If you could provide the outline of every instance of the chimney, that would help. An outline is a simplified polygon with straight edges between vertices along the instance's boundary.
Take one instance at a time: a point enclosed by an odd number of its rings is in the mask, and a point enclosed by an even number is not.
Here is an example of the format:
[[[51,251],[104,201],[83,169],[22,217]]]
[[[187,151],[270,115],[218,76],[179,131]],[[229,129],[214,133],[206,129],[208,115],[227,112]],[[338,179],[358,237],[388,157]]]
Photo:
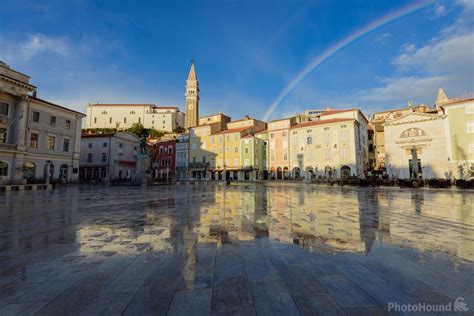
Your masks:
[[[245,115],[244,118],[245,116],[245,120],[249,120],[250,116],[249,118],[249,115]]]

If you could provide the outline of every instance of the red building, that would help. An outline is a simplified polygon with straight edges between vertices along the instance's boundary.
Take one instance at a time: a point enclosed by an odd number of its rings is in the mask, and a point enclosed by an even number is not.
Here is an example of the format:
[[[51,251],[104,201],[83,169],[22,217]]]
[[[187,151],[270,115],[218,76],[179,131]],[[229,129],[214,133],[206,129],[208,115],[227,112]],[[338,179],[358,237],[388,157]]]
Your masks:
[[[170,140],[168,141],[162,141],[155,144],[156,151],[155,156],[155,166],[156,170],[155,177],[161,179],[170,179],[175,177],[175,158],[176,140]]]

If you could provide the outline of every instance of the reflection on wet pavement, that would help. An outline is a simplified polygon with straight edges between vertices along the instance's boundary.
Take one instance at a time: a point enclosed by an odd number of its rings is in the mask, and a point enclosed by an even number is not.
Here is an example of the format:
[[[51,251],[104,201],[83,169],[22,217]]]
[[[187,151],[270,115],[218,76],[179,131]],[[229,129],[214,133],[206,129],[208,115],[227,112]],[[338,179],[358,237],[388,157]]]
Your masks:
[[[396,188],[376,188],[334,187],[283,183],[278,184],[162,186],[148,189],[86,186],[61,188],[51,193],[41,191],[0,195],[0,315],[101,314],[203,314],[353,314],[373,312],[386,313],[388,302],[446,304],[462,297],[467,305],[474,309],[474,196],[467,191],[403,190]]]

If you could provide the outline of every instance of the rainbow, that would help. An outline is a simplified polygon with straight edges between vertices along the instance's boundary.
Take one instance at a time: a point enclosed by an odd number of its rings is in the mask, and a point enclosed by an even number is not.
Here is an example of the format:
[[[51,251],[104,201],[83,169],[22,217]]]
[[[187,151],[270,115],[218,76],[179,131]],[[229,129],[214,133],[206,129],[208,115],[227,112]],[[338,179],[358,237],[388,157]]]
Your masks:
[[[379,18],[332,45],[305,67],[291,80],[274,100],[271,105],[265,113],[263,119],[264,121],[268,121],[269,118],[274,111],[299,83],[311,72],[321,64],[352,43],[358,40],[381,27],[387,24],[425,8],[433,3],[433,0],[424,0],[415,2]]]

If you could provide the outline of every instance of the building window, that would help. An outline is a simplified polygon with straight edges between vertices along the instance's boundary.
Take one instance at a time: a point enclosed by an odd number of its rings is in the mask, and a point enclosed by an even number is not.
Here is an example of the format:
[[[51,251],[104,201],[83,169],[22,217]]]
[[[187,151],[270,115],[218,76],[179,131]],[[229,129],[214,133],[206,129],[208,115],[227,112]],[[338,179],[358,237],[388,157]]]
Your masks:
[[[93,144],[92,143],[88,143],[88,148],[92,148],[93,146]]]
[[[229,142],[230,140],[230,136],[228,135],[226,135],[226,141]]]
[[[168,149],[168,154],[172,154],[172,146],[169,146]]]
[[[341,141],[343,142],[347,142],[348,140],[348,135],[347,131],[343,131],[345,132],[341,132]]]
[[[275,159],[275,155],[273,151],[270,153],[271,162],[272,161],[276,160]]]
[[[331,138],[329,133],[325,133],[327,134],[324,134],[324,141],[327,146],[330,142],[330,138]]]
[[[112,117],[109,117],[109,124],[113,123],[112,122]]]
[[[107,163],[107,154],[106,153],[102,153],[101,160],[102,163]]]
[[[239,135],[237,134],[234,135],[234,140],[237,141],[239,137]]]
[[[69,130],[71,126],[71,121],[69,120],[65,120],[64,127],[65,129]]]
[[[141,123],[141,118],[139,116],[138,120],[138,123]]]
[[[97,117],[94,117],[94,124],[98,123],[97,122]]]
[[[4,161],[0,161],[0,176],[8,176],[8,163]]]
[[[250,148],[246,147],[244,149],[245,154],[248,154],[249,153],[249,149]]]
[[[63,152],[69,152],[70,139],[66,138],[63,141]]]
[[[239,161],[238,158],[234,158],[234,166],[238,166],[239,165]]]
[[[371,141],[373,140],[373,134],[368,134],[368,140]]]
[[[347,128],[347,126],[345,125],[341,125],[342,130],[343,129]]]
[[[36,111],[34,111],[33,114],[33,122],[37,122],[38,123],[40,119],[40,113]]]
[[[324,131],[328,131],[329,129],[329,127],[324,127]]]
[[[88,153],[87,158],[87,163],[92,163],[93,161],[93,154],[92,153]]]
[[[55,116],[51,116],[50,119],[50,126],[56,126],[56,118]]]
[[[194,152],[197,148],[197,145],[198,144],[194,143],[192,145],[192,149]]]
[[[312,132],[312,130],[308,130],[305,132],[310,133]]]
[[[127,123],[127,119],[128,118],[124,117],[124,123]]]
[[[310,136],[308,137],[307,138],[307,145],[311,145],[313,142],[312,141],[312,137]]]
[[[119,143],[119,148],[123,148],[123,144],[121,143]]]
[[[0,115],[4,116],[8,116],[9,104],[1,102],[0,103]]]
[[[411,128],[406,130],[402,133],[401,138],[411,137],[424,136],[427,134],[421,129],[417,128]]]
[[[286,153],[284,153],[283,160],[286,161],[288,160],[288,154]]]
[[[202,162],[205,163],[206,163],[206,156],[202,156]]]
[[[285,131],[283,131],[282,134],[282,136],[287,136],[287,132]]]
[[[238,153],[238,147],[234,147],[234,152],[237,153]]]
[[[30,137],[30,147],[33,148],[38,148],[39,136],[38,134],[34,133],[32,133]]]
[[[0,128],[0,143],[6,143],[7,141],[7,130],[4,128]]]
[[[130,114],[135,114],[135,112],[133,111],[131,111]]]
[[[471,134],[474,133],[474,123],[468,123],[467,126],[467,133]]]
[[[160,146],[159,151],[160,155],[163,155],[164,151],[164,150],[163,146]]]
[[[55,137],[53,136],[48,136],[47,141],[47,149],[50,150],[54,150],[55,146]]]
[[[326,149],[325,152],[325,159],[327,160],[331,160],[331,149]]]
[[[348,155],[347,149],[341,149],[341,158],[345,159],[349,156]]]
[[[270,138],[274,138],[274,133],[270,133]]]
[[[106,142],[105,143],[104,141],[103,146],[105,149],[108,145],[108,143]]]
[[[106,111],[101,111],[103,112],[100,114],[105,115],[108,113]]]

